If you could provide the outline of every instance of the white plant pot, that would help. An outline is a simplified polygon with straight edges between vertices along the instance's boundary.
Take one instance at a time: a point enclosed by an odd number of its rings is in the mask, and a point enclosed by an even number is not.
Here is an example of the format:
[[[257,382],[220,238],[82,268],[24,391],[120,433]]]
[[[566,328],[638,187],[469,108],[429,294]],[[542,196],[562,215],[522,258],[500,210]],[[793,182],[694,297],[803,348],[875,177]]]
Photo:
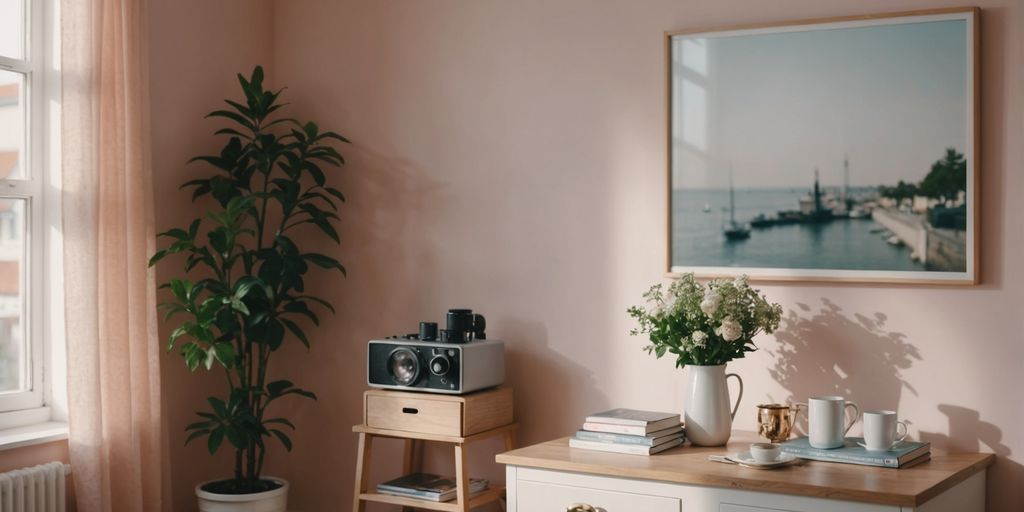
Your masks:
[[[742,380],[738,375],[725,373],[726,364],[714,366],[687,365],[689,390],[684,412],[686,436],[691,443],[698,446],[720,446],[727,443],[731,435],[732,421],[742,396],[743,390]],[[735,405],[731,405],[727,383],[727,377],[735,377],[739,382],[739,393]]]
[[[218,494],[202,490],[203,486],[211,482],[203,482],[195,487],[200,512],[287,512],[287,496],[289,488],[289,481],[279,478],[265,475],[262,480],[273,480],[283,485],[279,488],[265,492],[249,494]]]

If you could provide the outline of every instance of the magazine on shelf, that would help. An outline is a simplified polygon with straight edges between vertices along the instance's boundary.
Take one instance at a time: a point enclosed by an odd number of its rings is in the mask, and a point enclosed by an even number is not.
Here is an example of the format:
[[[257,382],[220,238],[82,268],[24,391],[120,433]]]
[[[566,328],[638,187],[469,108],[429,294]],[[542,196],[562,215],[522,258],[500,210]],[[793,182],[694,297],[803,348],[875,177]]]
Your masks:
[[[457,487],[454,478],[425,473],[413,473],[377,485],[377,491],[382,494],[408,497],[440,502],[454,500],[457,494]],[[474,494],[485,490],[488,485],[487,479],[470,478],[469,494]]]

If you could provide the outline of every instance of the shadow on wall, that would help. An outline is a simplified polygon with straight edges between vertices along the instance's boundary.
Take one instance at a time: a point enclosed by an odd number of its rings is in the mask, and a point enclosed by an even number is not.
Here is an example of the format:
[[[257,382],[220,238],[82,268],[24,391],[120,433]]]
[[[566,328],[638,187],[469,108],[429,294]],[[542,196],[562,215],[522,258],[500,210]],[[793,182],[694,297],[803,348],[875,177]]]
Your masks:
[[[522,446],[572,434],[581,427],[584,417],[603,406],[608,401],[605,395],[599,391],[594,371],[551,349],[546,326],[540,322],[514,319],[499,319],[500,330],[507,339],[506,351],[507,385],[514,387],[516,395],[515,404],[516,419],[521,425],[518,441]]]
[[[988,510],[1024,510],[1024,489],[1019,488],[1024,479],[1024,466],[1010,459],[1012,453],[1009,447],[1003,443],[1003,434],[1000,428],[989,422],[981,420],[979,412],[968,408],[946,404],[942,404],[937,407],[948,419],[948,434],[920,431],[921,440],[930,442],[935,447],[951,452],[990,452],[996,454],[997,458],[995,465],[990,468],[987,478],[987,494],[991,499],[995,498],[998,502],[988,504]]]
[[[348,268],[348,277],[342,281],[332,276],[308,280],[308,292],[325,298],[336,306],[338,315],[323,315],[321,327],[306,332],[315,337],[311,352],[296,343],[284,349],[273,370],[303,368],[301,375],[283,374],[274,378],[289,378],[318,393],[318,402],[294,400],[278,404],[275,412],[294,418],[302,438],[289,457],[279,450],[268,456],[268,472],[300,482],[318,482],[326,467],[337,473],[331,478],[345,484],[317,490],[316,494],[297,486],[290,503],[297,510],[316,510],[326,502],[350,503],[356,451],[356,437],[348,428],[362,422],[362,394],[366,386],[366,342],[371,339],[415,330],[416,322],[436,313],[431,280],[437,268],[435,241],[430,235],[444,206],[444,186],[410,163],[386,157],[356,142],[340,149],[350,162],[339,174],[338,188],[350,199],[341,209],[341,247],[321,237],[309,237],[304,250],[335,255]],[[371,467],[375,478],[394,478],[394,467],[384,461],[400,460],[399,449],[383,443]]]
[[[541,322],[496,317],[488,323],[488,330],[501,333],[501,338],[506,344],[506,385],[514,389],[515,420],[521,425],[517,435],[517,446],[522,446],[569,435],[579,428],[585,415],[608,401],[597,389],[594,372],[566,357],[560,355],[549,347],[547,329]],[[494,456],[505,449],[498,438],[475,444],[469,449],[468,462],[472,476],[486,478],[495,485],[504,482],[504,465],[494,464]],[[454,465],[450,444],[431,443],[423,449],[424,470],[440,474],[454,475]],[[377,478],[382,479],[394,477],[398,459],[396,454],[395,461]],[[481,512],[493,512],[499,510],[497,506],[491,505],[479,508]]]
[[[776,364],[769,370],[770,376],[789,392],[788,401],[805,402],[808,397],[820,395],[840,395],[857,402],[865,408],[897,410],[904,389],[916,395],[916,391],[903,377],[902,373],[922,358],[918,349],[905,340],[906,335],[886,329],[887,316],[881,312],[869,316],[857,313],[847,314],[836,304],[826,298],[822,298],[822,306],[816,312],[807,304],[797,303],[798,310],[790,310],[775,334],[779,346],[771,352]],[[806,415],[800,414],[799,426],[806,432]]]

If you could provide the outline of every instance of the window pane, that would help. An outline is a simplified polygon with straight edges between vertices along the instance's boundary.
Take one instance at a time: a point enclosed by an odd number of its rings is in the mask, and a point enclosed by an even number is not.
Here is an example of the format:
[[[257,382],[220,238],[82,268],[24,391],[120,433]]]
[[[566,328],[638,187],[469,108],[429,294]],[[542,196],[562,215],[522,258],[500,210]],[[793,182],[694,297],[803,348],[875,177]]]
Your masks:
[[[25,334],[24,315],[23,278],[25,255],[25,216],[27,201],[23,199],[0,198],[0,392],[21,391],[29,389],[30,377],[28,373],[28,363],[31,356]]]
[[[16,178],[24,178],[26,165],[24,147],[25,143],[26,123],[25,112],[24,75],[20,73],[0,70],[0,179]],[[8,0],[0,0],[1,3]]]
[[[24,43],[25,35],[24,24],[25,20],[24,11],[25,0],[0,0],[0,55],[7,57],[18,59],[24,58]]]

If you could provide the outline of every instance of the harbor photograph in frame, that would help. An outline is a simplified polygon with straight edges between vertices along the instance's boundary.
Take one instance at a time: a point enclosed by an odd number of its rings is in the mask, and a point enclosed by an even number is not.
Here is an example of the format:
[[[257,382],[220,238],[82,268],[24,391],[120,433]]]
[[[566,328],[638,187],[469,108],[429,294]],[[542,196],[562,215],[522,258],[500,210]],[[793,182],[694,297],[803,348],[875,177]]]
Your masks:
[[[978,282],[978,14],[975,8],[942,10],[667,33],[665,42],[668,116],[668,272],[693,272],[702,277],[748,274],[753,279],[970,284]]]

